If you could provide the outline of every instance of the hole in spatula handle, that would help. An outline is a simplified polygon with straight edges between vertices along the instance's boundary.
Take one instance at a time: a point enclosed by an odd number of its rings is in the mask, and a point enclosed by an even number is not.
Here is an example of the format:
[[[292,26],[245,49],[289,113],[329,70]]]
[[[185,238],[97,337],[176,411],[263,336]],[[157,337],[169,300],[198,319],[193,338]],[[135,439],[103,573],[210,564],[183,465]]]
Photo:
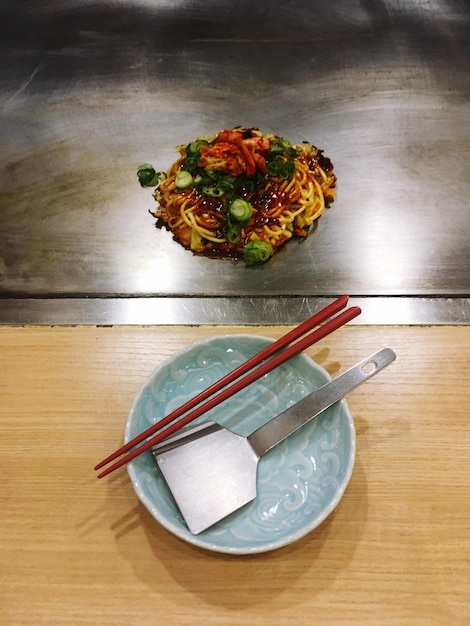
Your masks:
[[[371,360],[364,363],[365,364],[361,367],[361,371],[362,371],[364,375],[369,375],[373,373],[376,369],[378,365],[375,361]]]

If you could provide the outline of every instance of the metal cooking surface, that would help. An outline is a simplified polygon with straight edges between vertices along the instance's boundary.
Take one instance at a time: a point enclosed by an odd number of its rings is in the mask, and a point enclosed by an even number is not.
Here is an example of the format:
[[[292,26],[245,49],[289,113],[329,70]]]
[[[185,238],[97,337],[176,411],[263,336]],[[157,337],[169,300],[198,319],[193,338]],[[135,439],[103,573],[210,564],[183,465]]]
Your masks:
[[[405,297],[424,304],[433,298],[441,299],[443,316],[448,302],[458,302],[462,322],[468,322],[469,267],[470,5],[465,1],[384,1],[364,0],[267,2],[206,0],[51,1],[3,0],[1,8],[0,105],[2,124],[0,159],[0,322],[55,320],[54,312],[68,306],[68,321],[102,320],[102,298],[107,299],[110,322],[139,320],[138,304],[151,296],[178,310],[165,321],[199,323],[200,303],[209,297],[220,314],[216,321],[227,321],[222,304],[234,297],[259,298],[264,304],[279,295],[293,304],[344,293],[367,298]],[[321,218],[317,230],[303,243],[292,242],[264,266],[247,269],[243,264],[196,257],[173,241],[169,232],[157,230],[148,209],[154,208],[151,190],[139,187],[135,171],[143,161],[165,170],[176,157],[175,146],[237,124],[256,126],[298,142],[310,139],[332,159],[338,177],[337,200]],[[134,314],[117,315],[111,301],[135,298]],[[246,322],[246,313],[238,303],[229,322]],[[74,299],[98,303],[81,316]],[[266,320],[280,321],[274,312]]]

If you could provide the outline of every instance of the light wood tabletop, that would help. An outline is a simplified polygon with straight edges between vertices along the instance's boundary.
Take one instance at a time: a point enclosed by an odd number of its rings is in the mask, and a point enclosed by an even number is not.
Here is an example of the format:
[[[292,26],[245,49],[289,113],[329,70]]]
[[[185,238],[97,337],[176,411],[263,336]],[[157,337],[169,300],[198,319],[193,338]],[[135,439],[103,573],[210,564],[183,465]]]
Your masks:
[[[238,556],[208,552],[184,542],[159,525],[138,500],[124,467],[100,481],[92,467],[121,443],[127,415],[135,394],[157,364],[195,340],[219,334],[243,332],[279,337],[286,327],[0,327],[1,510],[0,520],[0,624],[16,626],[21,624],[170,625],[281,624],[470,625],[470,330],[466,327],[406,327],[349,325],[307,350],[308,354],[334,376],[384,346],[394,348],[398,359],[378,376],[351,393],[347,399],[357,430],[357,456],[352,479],[338,507],[315,531],[285,548],[256,555]]]

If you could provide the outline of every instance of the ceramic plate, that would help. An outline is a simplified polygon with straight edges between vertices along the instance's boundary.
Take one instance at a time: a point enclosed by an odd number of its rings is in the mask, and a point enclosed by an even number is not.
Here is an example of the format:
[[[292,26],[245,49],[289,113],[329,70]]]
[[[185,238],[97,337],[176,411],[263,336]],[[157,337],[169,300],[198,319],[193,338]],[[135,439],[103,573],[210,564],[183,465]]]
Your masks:
[[[192,544],[213,551],[235,554],[248,554],[272,550],[294,542],[313,530],[332,512],[342,496],[352,474],[355,456],[355,433],[353,421],[345,400],[341,400],[262,457],[258,467],[258,496],[254,501],[199,535],[190,533],[150,451],[144,453],[128,464],[128,471],[138,497],[157,521],[175,535]],[[138,392],[130,411],[125,431],[126,442],[269,344],[273,339],[259,336],[234,334],[215,337],[192,344],[159,365]],[[331,379],[328,373],[305,354],[300,354],[193,422],[213,420],[244,436]]]

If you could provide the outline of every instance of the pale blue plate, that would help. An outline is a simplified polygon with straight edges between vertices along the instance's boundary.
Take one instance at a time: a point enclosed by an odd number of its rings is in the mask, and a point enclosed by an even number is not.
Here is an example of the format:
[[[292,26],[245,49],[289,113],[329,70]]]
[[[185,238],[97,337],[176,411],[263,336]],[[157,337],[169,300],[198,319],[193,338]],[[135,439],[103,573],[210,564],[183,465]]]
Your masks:
[[[199,535],[190,533],[150,452],[144,453],[128,464],[128,471],[137,495],[156,520],[173,534],[194,545],[213,551],[234,554],[248,554],[273,550],[294,542],[313,530],[333,511],[341,498],[352,474],[355,456],[355,433],[353,421],[345,400],[341,400],[263,457],[258,465],[258,495],[256,500]],[[273,339],[250,335],[235,334],[215,337],[195,343],[160,364],[139,391],[131,407],[125,431],[126,442],[269,344]],[[245,437],[259,426],[332,378],[328,373],[305,354],[300,354],[203,416],[198,421],[214,420]]]

